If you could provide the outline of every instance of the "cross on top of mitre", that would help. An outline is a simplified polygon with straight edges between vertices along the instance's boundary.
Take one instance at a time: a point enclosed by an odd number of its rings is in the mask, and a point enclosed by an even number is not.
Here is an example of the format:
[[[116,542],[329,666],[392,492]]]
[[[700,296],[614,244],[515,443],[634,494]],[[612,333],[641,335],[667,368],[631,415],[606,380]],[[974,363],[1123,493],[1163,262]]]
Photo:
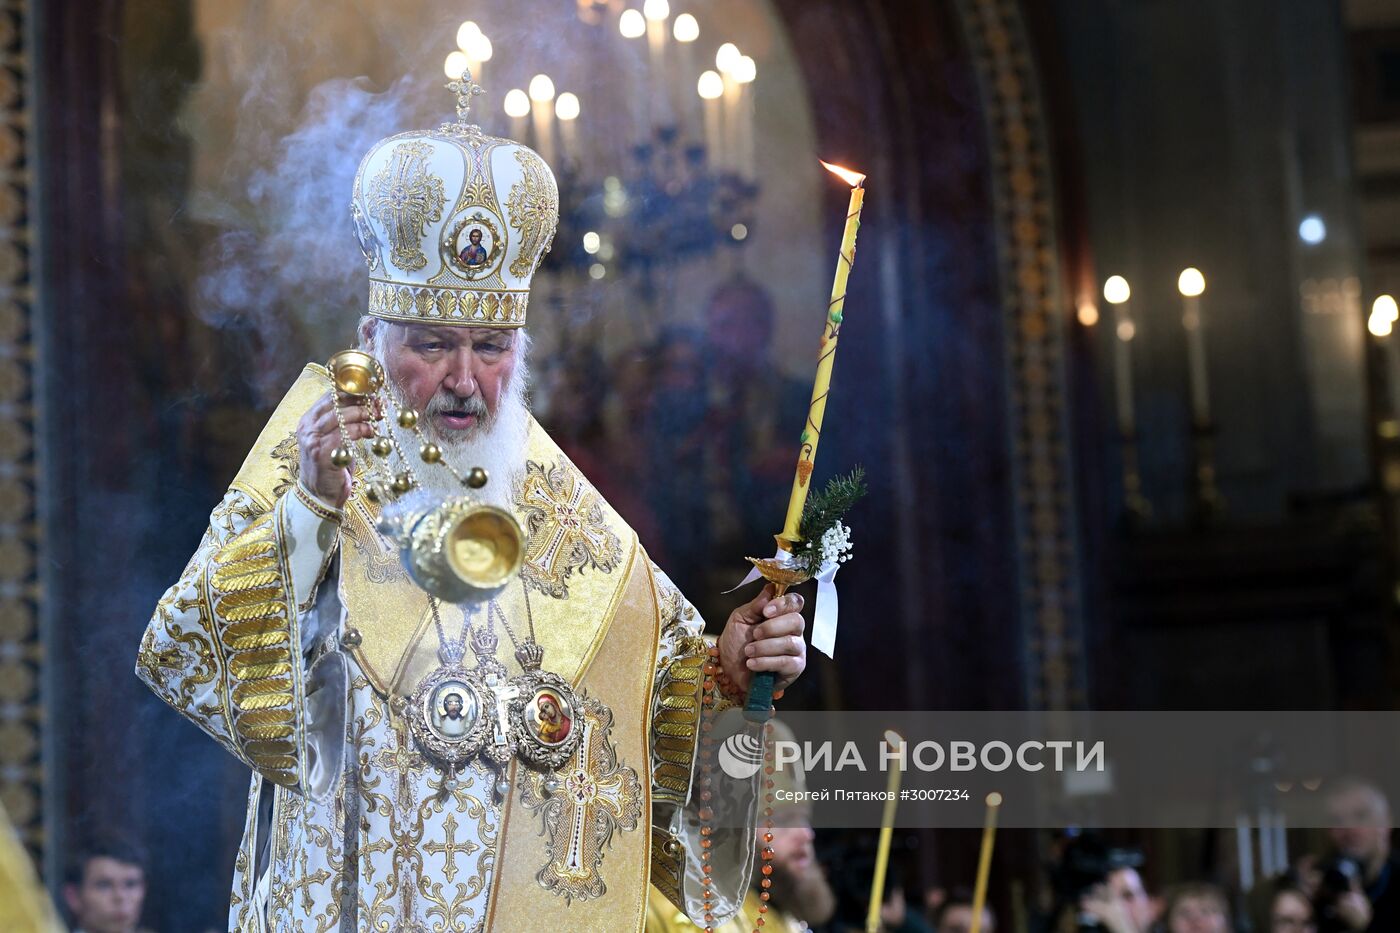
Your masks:
[[[455,93],[457,98],[456,105],[457,120],[459,124],[466,125],[468,121],[472,98],[484,93],[484,89],[474,81],[469,69],[464,69],[460,77],[446,85],[447,89]]]

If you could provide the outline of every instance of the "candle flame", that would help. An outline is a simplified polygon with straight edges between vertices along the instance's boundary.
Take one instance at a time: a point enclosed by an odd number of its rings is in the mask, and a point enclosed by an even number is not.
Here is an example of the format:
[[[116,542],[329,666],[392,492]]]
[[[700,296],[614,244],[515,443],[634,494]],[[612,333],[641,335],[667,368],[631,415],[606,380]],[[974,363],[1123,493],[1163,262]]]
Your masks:
[[[850,170],[845,168],[828,163],[823,160],[819,160],[824,168],[836,175],[848,183],[851,187],[861,187],[866,177],[865,175]]]

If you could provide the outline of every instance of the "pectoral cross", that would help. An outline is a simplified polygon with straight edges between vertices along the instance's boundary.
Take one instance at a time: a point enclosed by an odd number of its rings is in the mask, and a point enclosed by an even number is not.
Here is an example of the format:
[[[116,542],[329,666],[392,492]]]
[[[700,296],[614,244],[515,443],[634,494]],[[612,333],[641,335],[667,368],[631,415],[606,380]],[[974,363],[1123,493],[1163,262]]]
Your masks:
[[[509,716],[509,702],[521,696],[518,688],[502,675],[494,670],[485,675],[485,683],[490,688],[495,699],[495,716],[493,743],[498,747],[506,747],[510,744],[508,738],[510,729]]]

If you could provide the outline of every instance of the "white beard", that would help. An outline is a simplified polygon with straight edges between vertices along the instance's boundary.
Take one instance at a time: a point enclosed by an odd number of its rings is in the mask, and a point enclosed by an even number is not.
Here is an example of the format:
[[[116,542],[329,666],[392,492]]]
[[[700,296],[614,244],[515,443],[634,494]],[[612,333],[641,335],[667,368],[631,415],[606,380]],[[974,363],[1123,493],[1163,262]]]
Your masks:
[[[408,458],[422,492],[435,499],[469,494],[486,503],[510,510],[515,486],[523,479],[530,420],[526,392],[529,375],[527,363],[523,357],[518,361],[508,384],[504,386],[494,415],[484,419],[464,436],[443,437],[426,412],[421,412],[418,426],[425,440],[438,444],[442,451],[444,462],[449,464],[464,478],[473,467],[482,467],[488,474],[488,483],[478,491],[465,487],[444,466],[423,463],[418,455],[422,443],[414,431],[399,426],[393,414],[385,419],[399,447]],[[390,373],[389,382],[396,406],[405,394]],[[366,349],[388,368],[377,342],[372,340]]]

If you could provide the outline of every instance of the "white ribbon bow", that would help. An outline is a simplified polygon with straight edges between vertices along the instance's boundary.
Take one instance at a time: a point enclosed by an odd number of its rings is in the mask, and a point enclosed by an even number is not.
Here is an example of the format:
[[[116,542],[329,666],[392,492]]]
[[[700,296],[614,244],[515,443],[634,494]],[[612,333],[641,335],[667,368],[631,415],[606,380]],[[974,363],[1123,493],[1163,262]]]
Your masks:
[[[831,561],[823,564],[817,576],[817,590],[811,635],[812,646],[833,659],[838,618],[838,596],[834,581],[839,566],[839,562]],[[730,593],[763,577],[757,567],[753,567],[742,581],[724,593]],[[780,549],[775,552],[774,560],[782,562],[788,559],[784,551]]]

